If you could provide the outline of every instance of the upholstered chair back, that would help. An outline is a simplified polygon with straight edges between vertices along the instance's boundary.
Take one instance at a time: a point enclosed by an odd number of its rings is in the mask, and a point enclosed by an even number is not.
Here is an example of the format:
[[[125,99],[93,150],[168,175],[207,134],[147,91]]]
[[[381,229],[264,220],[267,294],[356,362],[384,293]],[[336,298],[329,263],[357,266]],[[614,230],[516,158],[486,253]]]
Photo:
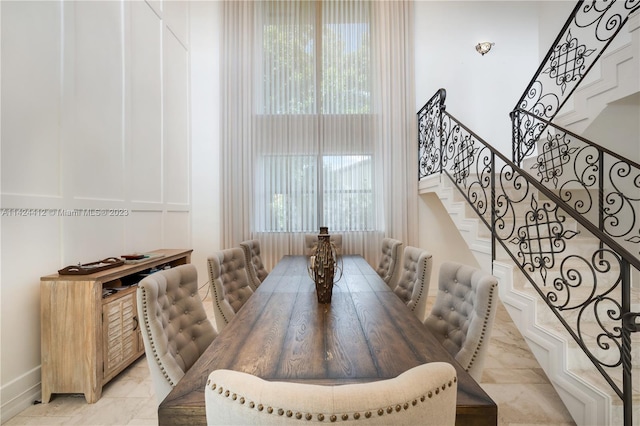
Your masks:
[[[240,246],[243,250],[245,254],[245,261],[248,266],[248,269],[252,284],[252,289],[255,291],[262,281],[267,277],[268,273],[262,261],[261,256],[260,244],[259,241],[254,239],[241,242]]]
[[[398,240],[390,238],[384,238],[382,242],[381,252],[382,252],[376,271],[389,287],[394,288],[396,284],[398,273],[400,270],[402,258],[401,257],[402,253],[401,250],[402,242]]]
[[[137,307],[146,355],[158,403],[160,403],[207,348],[217,335],[212,324],[208,319],[201,299],[198,293],[197,271],[195,265],[187,264],[151,274],[139,282],[137,292]]]
[[[426,314],[426,305],[429,288],[432,265],[432,255],[426,251],[422,249],[410,246],[404,248],[401,272],[397,284],[394,289],[394,293],[411,309],[420,321],[423,321]]]
[[[247,266],[244,252],[241,248],[237,247],[218,251],[208,258],[208,269],[210,281],[210,285],[213,301],[214,315],[218,332],[222,330],[249,298],[253,294],[252,285]]]
[[[493,276],[473,267],[453,262],[445,262],[440,266],[439,277],[439,288],[433,308],[425,323],[453,356],[471,375],[476,381],[480,381],[495,315],[497,304],[497,279]]]
[[[206,416],[208,425],[296,425],[322,423],[346,425],[434,425],[443,426],[455,424],[457,393],[457,382],[456,371],[450,363],[434,362],[415,367],[392,379],[363,383],[331,386],[314,384],[268,381],[246,373],[228,370],[215,370],[209,376],[205,389]]]
[[[305,234],[304,239],[304,254],[307,256],[311,256],[314,250],[317,246],[318,240],[318,234]],[[335,247],[338,254],[341,255],[342,253],[342,234],[330,234],[330,241]]]

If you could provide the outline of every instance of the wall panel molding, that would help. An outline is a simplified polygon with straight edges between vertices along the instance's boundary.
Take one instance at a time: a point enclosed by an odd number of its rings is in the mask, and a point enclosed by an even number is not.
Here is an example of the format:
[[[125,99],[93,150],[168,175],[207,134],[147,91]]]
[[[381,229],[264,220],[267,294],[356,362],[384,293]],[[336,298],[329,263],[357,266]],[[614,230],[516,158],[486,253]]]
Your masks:
[[[126,1],[71,2],[60,0],[30,2],[5,0],[0,2],[1,74],[1,196],[2,208],[51,209],[49,217],[4,217],[0,222],[2,241],[2,298],[0,339],[13,344],[0,346],[2,373],[0,383],[2,423],[40,398],[40,278],[72,263],[86,262],[136,251],[141,252],[161,248],[190,248],[191,237],[190,166],[189,100],[188,1],[171,6],[159,1],[136,2]],[[16,322],[16,316],[29,319]],[[171,25],[164,17],[172,16]],[[107,211],[96,215],[94,210]]]
[[[30,3],[2,2],[2,62],[1,83],[2,121],[1,131],[2,145],[1,189],[3,194],[19,194],[37,196],[61,196],[60,180],[59,182],[61,146],[60,122],[62,95],[60,86],[61,74],[60,58],[62,53],[61,5],[54,2]],[[9,41],[4,34],[11,36]]]
[[[171,32],[165,28],[163,35],[163,64],[164,68],[163,81],[163,126],[164,202],[180,204],[190,204],[190,154],[189,131],[189,74],[188,53]]]

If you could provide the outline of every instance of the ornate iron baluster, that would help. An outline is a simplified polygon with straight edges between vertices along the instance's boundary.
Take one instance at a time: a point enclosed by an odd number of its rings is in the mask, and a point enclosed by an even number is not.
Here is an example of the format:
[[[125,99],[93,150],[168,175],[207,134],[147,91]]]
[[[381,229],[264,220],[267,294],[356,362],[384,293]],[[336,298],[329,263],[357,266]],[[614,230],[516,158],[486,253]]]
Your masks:
[[[441,113],[444,109],[444,104],[446,96],[446,91],[440,88],[432,97],[421,109],[418,113],[417,124],[418,122],[418,144],[419,148],[418,153],[419,162],[418,167],[418,180],[441,171],[441,160],[440,156],[441,148]]]
[[[640,213],[640,165],[590,141],[549,122],[538,118],[524,111],[518,110],[519,114],[544,125],[545,130],[542,136],[547,138],[530,170],[537,180],[558,195],[565,203],[623,246],[637,257],[640,253],[640,221],[637,217]]]

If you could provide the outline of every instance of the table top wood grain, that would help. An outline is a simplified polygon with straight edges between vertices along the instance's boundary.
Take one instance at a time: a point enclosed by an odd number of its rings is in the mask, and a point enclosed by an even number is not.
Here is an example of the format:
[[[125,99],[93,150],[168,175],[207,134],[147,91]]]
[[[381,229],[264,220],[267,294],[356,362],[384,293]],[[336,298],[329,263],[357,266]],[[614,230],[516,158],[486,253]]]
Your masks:
[[[343,277],[334,286],[331,304],[318,304],[313,283],[307,272],[306,258],[302,256],[285,256],[195,364],[160,405],[158,411],[159,425],[205,424],[204,387],[210,372],[216,369],[228,369],[246,372],[268,380],[332,385],[373,381],[392,378],[420,364],[437,361],[449,362],[455,366],[458,375],[457,424],[472,425],[497,425],[497,406],[478,384],[451,356],[430,332],[388,287],[361,256],[343,256]]]

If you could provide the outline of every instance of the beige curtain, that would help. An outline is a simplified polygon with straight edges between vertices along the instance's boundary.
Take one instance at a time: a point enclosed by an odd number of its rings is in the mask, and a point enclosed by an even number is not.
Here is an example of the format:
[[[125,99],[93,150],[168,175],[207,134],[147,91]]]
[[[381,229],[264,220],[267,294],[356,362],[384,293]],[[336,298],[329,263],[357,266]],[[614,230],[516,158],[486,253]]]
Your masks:
[[[411,2],[385,1],[266,1],[250,2],[228,1],[224,6],[223,117],[223,166],[221,177],[226,184],[223,191],[223,241],[229,248],[246,239],[259,239],[266,267],[271,267],[285,254],[302,254],[304,234],[317,233],[320,226],[328,226],[331,233],[343,234],[343,253],[361,254],[373,264],[377,262],[382,237],[389,236],[411,244],[415,228],[417,182]]]

